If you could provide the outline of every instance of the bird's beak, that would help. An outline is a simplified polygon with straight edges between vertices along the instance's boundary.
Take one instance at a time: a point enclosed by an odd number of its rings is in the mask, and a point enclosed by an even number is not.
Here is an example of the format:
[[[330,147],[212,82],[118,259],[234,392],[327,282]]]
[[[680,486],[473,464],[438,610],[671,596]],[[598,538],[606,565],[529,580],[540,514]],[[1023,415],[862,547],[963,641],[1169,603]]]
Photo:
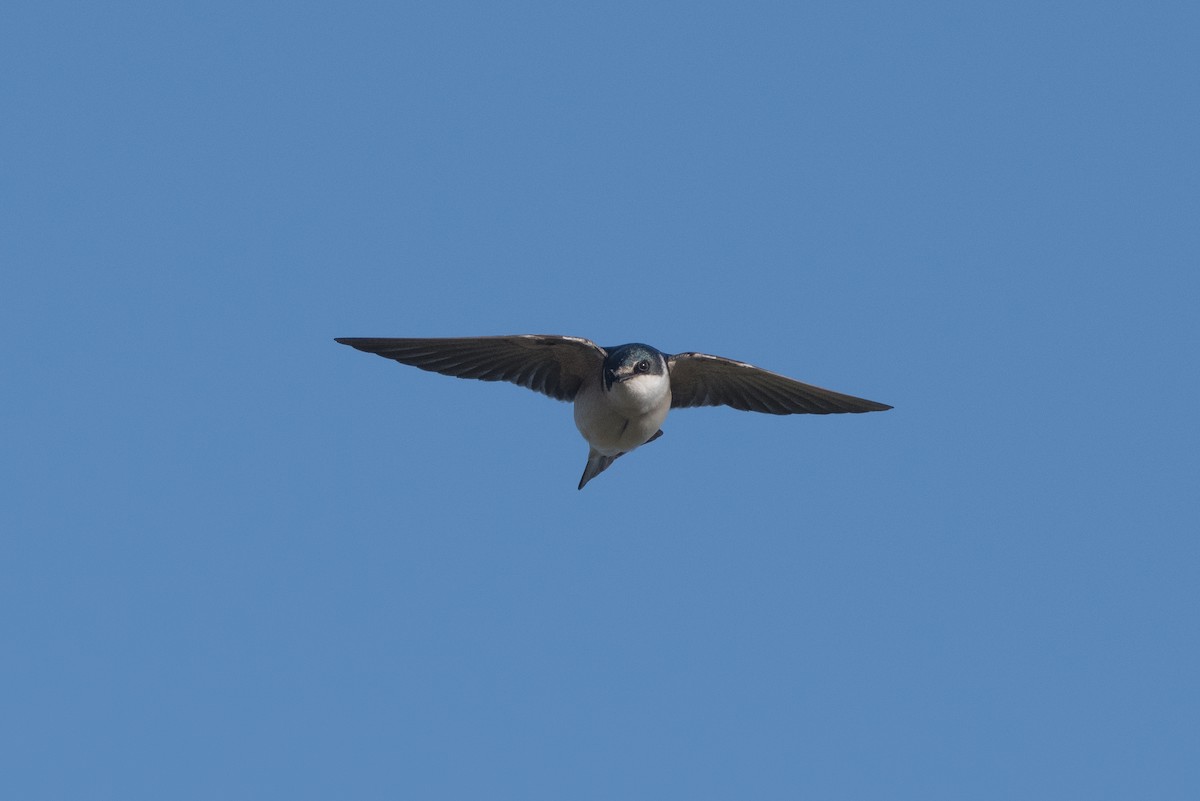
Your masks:
[[[618,374],[614,369],[605,369],[605,383],[606,389],[610,389],[614,383],[622,383],[634,377],[637,373],[631,372],[623,374]]]

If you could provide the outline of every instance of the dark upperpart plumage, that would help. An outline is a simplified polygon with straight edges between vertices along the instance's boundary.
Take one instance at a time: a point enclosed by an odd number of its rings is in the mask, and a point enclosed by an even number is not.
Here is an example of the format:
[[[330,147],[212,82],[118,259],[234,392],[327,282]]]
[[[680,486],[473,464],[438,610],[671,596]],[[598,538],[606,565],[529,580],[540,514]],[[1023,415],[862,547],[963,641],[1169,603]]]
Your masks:
[[[890,410],[892,406],[811,385],[736,360],[695,352],[668,355],[640,342],[605,349],[584,338],[555,335],[516,335],[460,338],[337,338],[337,342],[418,368],[462,378],[511,382],[563,401],[572,401],[585,379],[638,353],[662,355],[671,374],[672,408],[725,405],[736,409],[781,415],[855,413]]]

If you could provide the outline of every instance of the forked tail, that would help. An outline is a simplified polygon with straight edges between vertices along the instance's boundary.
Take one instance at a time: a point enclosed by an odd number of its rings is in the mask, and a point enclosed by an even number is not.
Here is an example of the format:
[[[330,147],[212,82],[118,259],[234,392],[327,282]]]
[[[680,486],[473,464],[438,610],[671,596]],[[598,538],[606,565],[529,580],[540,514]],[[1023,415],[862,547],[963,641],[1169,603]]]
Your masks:
[[[588,460],[578,486],[580,490],[592,479],[608,468],[616,459],[620,457],[623,453],[618,454],[614,456],[606,456],[593,449],[589,449]]]
[[[590,447],[586,466],[578,486],[580,490],[593,478],[608,468],[614,461],[626,452],[619,453],[614,456],[606,456]],[[659,430],[643,444],[654,441],[662,436],[663,431]]]

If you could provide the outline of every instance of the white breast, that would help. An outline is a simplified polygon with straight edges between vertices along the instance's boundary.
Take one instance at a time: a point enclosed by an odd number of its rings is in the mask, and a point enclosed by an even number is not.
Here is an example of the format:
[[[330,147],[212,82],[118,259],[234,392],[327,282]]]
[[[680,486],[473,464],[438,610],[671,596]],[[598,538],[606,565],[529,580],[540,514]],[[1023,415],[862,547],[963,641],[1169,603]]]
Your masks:
[[[605,391],[599,381],[585,386],[576,397],[574,411],[575,421],[578,429],[591,446],[604,455],[611,456],[630,451],[643,444],[659,430],[670,408],[670,381],[667,375],[646,374],[633,377],[626,381],[613,384],[609,391]]]

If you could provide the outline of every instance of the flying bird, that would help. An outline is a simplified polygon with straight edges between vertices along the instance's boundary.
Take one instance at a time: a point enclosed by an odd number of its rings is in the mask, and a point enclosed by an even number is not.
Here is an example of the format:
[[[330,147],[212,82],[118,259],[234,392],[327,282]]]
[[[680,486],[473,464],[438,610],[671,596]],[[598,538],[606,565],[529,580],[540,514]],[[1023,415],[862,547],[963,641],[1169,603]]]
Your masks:
[[[461,378],[510,382],[563,401],[573,402],[575,424],[589,445],[588,461],[578,486],[579,490],[621,456],[662,436],[662,423],[672,408],[724,405],[737,409],[781,415],[851,413],[889,410],[891,406],[813,386],[731,359],[695,352],[670,355],[638,342],[605,349],[584,338],[555,335],[513,335],[457,338],[337,338],[336,342],[425,370]]]

